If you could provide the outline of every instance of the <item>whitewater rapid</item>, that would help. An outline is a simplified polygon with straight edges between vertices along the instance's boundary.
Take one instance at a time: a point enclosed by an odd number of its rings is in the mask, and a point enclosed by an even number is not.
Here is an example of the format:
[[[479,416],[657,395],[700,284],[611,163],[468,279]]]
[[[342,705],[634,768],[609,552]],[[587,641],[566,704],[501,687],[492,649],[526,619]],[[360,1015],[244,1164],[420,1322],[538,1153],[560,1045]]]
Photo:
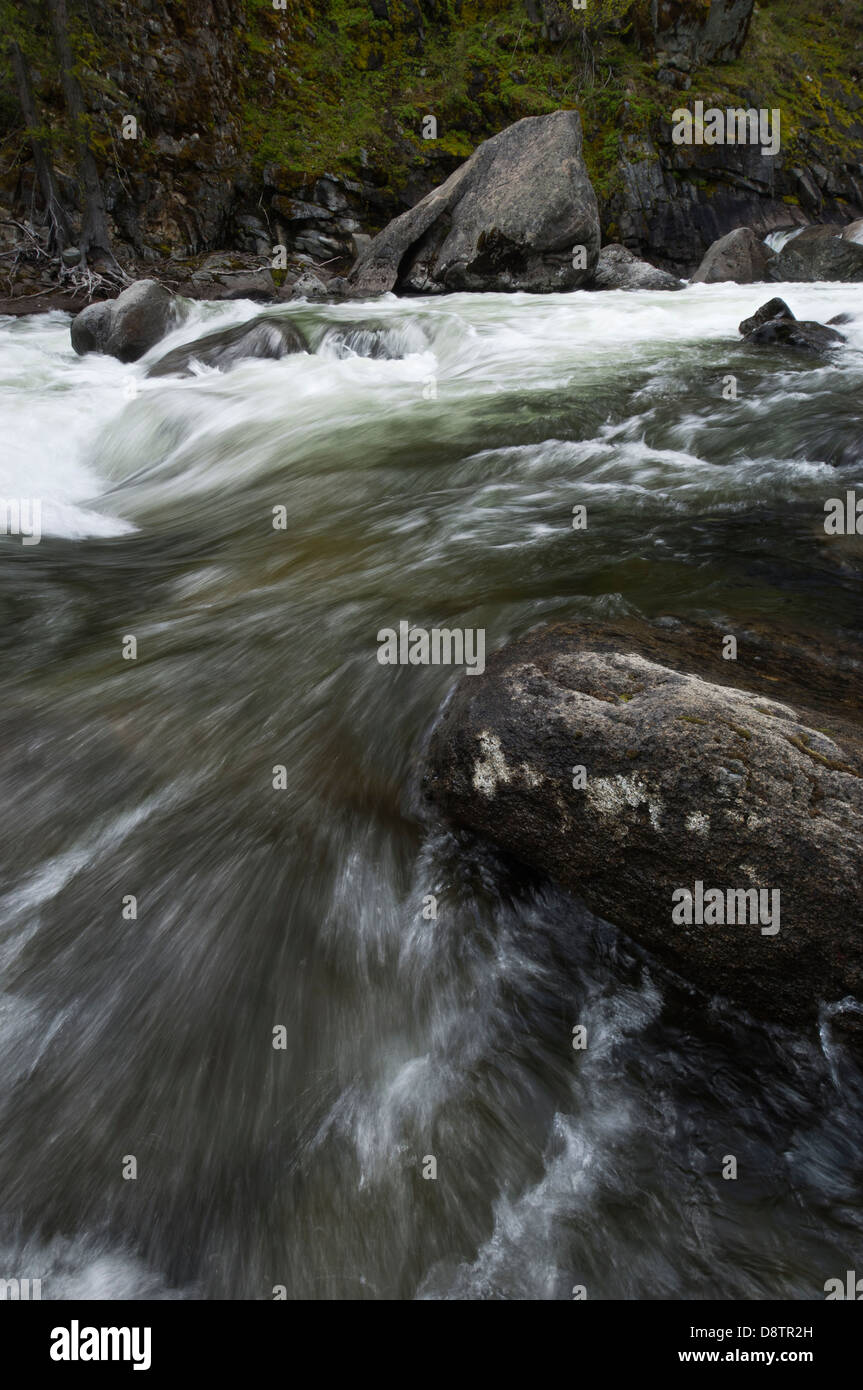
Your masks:
[[[71,352],[68,314],[0,321],[1,497],[41,498],[43,539],[34,547],[0,536],[0,836],[0,1277],[43,1278],[43,1297],[273,1298],[489,1298],[569,1299],[578,1284],[593,1298],[812,1298],[853,1263],[862,1233],[859,1071],[830,1040],[766,1030],[661,978],[616,929],[427,818],[418,793],[425,742],[458,673],[443,668],[382,668],[375,634],[400,622],[485,629],[488,653],[547,618],[638,615],[791,626],[852,651],[862,638],[859,537],[825,538],[824,501],[862,483],[863,285],[692,286],[678,293],[459,296],[271,308],[303,329],[311,352],[178,378],[147,378],[148,367],[176,345],[263,312],[253,303],[189,304],[184,324],[136,364]],[[856,315],[830,362],[744,346],[736,324],[777,293],[801,319]],[[739,1155],[743,1181],[721,1182],[725,1153]],[[573,505],[588,506],[588,530],[572,532]],[[589,1030],[585,1053],[570,1046],[575,1023]],[[437,920],[422,917],[426,895],[437,897]]]

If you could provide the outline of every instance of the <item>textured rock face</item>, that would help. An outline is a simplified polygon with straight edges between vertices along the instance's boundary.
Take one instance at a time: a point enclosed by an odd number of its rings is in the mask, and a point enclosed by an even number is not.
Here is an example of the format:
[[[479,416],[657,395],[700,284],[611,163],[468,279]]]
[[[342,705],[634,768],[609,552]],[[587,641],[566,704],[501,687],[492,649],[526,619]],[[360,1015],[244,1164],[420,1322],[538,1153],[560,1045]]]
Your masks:
[[[661,63],[677,60],[676,66],[688,67],[708,63],[730,61],[739,56],[747,35],[754,7],[753,0],[674,0],[651,0],[651,22],[657,50],[657,60]]]
[[[714,241],[741,227],[749,227],[760,238],[795,221],[799,226],[834,218],[843,224],[863,211],[863,173],[852,155],[827,167],[816,162],[815,169],[791,163],[783,150],[774,158],[762,155],[758,145],[673,145],[670,116],[674,107],[691,107],[690,95],[675,94],[669,102],[669,124],[653,139],[628,139],[621,162],[619,184],[603,206],[603,227],[612,220],[622,243],[688,277]]]
[[[619,289],[628,290],[678,290],[683,288],[683,282],[676,277],[641,260],[626,248],[618,244],[612,244],[602,248],[589,288],[601,290]]]
[[[772,280],[810,282],[824,280],[855,282],[863,281],[863,245],[843,235],[843,229],[836,225],[827,224],[807,228],[784,245],[771,264],[769,274]]]
[[[863,995],[863,939],[858,908],[863,869],[863,734],[859,722],[860,668],[832,669],[798,651],[761,651],[755,661],[721,662],[719,633],[667,632],[652,625],[626,625],[600,630],[578,623],[538,630],[492,657],[484,675],[461,683],[431,738],[424,792],[448,821],[477,832],[528,865],[545,872],[699,988],[731,999],[760,1017],[798,1026],[816,1019],[821,1002]],[[697,895],[697,882],[706,890],[764,890],[779,912],[777,920],[687,926],[673,920],[676,889]],[[573,768],[586,770],[584,787],[574,787]],[[730,687],[731,675],[748,684],[750,689]]]
[[[113,306],[111,302],[101,302],[88,305],[79,312],[74,319],[70,328],[72,347],[79,356],[93,352],[104,354],[113,319]]]
[[[279,359],[289,354],[307,350],[307,345],[301,334],[292,324],[270,318],[263,318],[210,333],[199,339],[171,350],[148,370],[148,376],[188,375],[193,361],[225,370],[242,360],[253,358]]]
[[[375,237],[348,278],[357,294],[376,294],[395,289],[419,292],[482,290],[547,292],[575,288],[589,278],[597,261],[600,240],[598,206],[583,160],[581,120],[575,111],[559,111],[547,116],[525,118],[483,143],[449,179]],[[573,256],[575,247],[585,248],[583,257]]]
[[[153,280],[140,280],[112,301],[89,306],[76,317],[71,326],[72,347],[80,355],[94,351],[113,356],[124,362],[136,361],[161,339],[177,321],[176,304],[170,292]]]
[[[750,228],[740,228],[719,239],[711,246],[692,278],[692,283],[713,283],[725,281],[747,284],[767,279],[769,267],[773,257],[759,237]]]

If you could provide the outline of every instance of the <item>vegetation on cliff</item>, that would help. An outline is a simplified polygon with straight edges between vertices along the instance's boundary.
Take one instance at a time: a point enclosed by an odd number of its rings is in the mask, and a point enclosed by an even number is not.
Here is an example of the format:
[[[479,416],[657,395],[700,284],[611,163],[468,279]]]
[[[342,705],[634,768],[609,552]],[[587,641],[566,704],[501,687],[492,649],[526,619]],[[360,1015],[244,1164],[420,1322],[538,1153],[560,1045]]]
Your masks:
[[[584,12],[557,0],[275,0],[181,0],[167,4],[70,0],[70,29],[76,76],[86,96],[86,135],[108,184],[109,202],[121,204],[124,196],[155,206],[169,170],[171,213],[151,235],[154,243],[202,239],[200,228],[185,229],[183,204],[201,201],[191,174],[204,170],[254,200],[266,167],[280,166],[281,187],[301,188],[328,172],[376,185],[383,199],[366,221],[372,231],[399,202],[411,201],[464,159],[481,140],[521,117],[576,105],[583,117],[586,157],[610,236],[614,195],[620,191],[621,157],[640,140],[657,139],[676,105],[696,97],[718,105],[781,107],[784,159],[828,167],[834,158],[863,167],[859,53],[863,50],[863,6],[859,0],[828,0],[816,8],[806,0],[763,0],[755,9],[741,55],[730,63],[670,70],[659,65],[648,0],[588,0]],[[34,136],[52,149],[62,195],[75,201],[81,123],[68,110],[45,11],[18,0],[1,0],[4,33],[17,35],[30,67],[40,122],[29,132],[14,93],[11,47],[4,46],[0,130],[0,198],[7,203],[32,181]],[[217,209],[203,238],[213,246],[228,225]],[[135,142],[122,139],[122,119],[132,114],[141,126]],[[704,12],[708,0],[687,0],[678,9]]]

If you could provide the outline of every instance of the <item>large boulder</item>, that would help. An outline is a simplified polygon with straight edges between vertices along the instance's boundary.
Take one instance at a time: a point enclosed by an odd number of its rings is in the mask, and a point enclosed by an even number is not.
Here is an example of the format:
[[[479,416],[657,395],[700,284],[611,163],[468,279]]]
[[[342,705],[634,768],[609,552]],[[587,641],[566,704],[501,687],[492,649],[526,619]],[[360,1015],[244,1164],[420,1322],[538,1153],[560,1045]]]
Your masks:
[[[153,280],[145,279],[137,282],[124,291],[115,300],[88,306],[76,317],[71,326],[72,347],[80,355],[95,352],[111,355],[125,363],[136,361],[165,336],[178,320],[176,301],[169,291]]]
[[[77,354],[82,356],[91,353],[105,353],[107,340],[110,333],[113,320],[113,304],[109,301],[87,304],[73,319],[70,329],[72,347]]]
[[[359,296],[393,291],[430,292],[473,290],[547,292],[572,289],[588,280],[596,264],[600,242],[598,206],[583,158],[581,121],[576,111],[558,111],[549,115],[524,118],[485,142],[442,185],[388,225],[372,241],[347,277],[352,292]]]
[[[668,272],[664,271],[637,257],[625,247],[618,244],[609,244],[601,249],[597,263],[589,288],[600,290],[679,290],[684,287],[683,282]]]
[[[268,317],[259,317],[248,322],[217,330],[191,342],[174,348],[150,367],[147,376],[154,377],[171,375],[190,376],[193,362],[226,370],[242,360],[253,358],[279,359],[287,355],[308,350],[305,340],[297,328],[289,322]]]
[[[834,224],[825,224],[806,228],[783,246],[771,262],[768,276],[775,281],[796,281],[800,282],[831,281],[856,282],[863,281],[863,245],[843,235],[843,229]]]
[[[732,281],[741,285],[767,280],[770,264],[774,257],[761,239],[750,228],[745,227],[734,230],[716,241],[711,245],[691,279],[691,283],[712,283]]]
[[[748,343],[757,346],[776,346],[787,347],[812,355],[822,354],[846,341],[846,337],[835,328],[812,321],[797,320],[785,301],[777,297],[762,305],[751,317],[739,323],[739,331]],[[845,321],[845,316],[837,316],[841,321]]]
[[[537,630],[492,656],[483,675],[462,679],[431,737],[424,793],[446,820],[482,836],[523,863],[548,875],[706,994],[724,996],[761,1018],[798,1026],[816,1021],[822,1003],[863,996],[863,935],[859,911],[863,866],[863,729],[860,722],[860,661],[742,633],[736,662],[722,660],[722,634],[714,628],[623,622],[604,628],[574,622]],[[741,911],[740,891],[763,890],[758,921],[686,925],[684,888],[691,896],[695,919],[700,896],[717,889]]]

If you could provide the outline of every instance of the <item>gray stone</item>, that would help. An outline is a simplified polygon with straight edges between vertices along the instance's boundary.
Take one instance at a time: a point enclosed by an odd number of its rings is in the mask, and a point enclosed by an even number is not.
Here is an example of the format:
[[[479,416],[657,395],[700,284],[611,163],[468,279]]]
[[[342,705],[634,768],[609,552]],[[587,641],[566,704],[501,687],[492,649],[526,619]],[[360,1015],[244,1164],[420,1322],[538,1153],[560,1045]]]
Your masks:
[[[329,297],[329,291],[323,281],[310,270],[306,270],[299,275],[291,287],[290,299],[297,299],[302,298],[314,302],[325,302]]]
[[[622,289],[627,290],[679,290],[684,288],[683,282],[676,277],[638,258],[624,246],[617,244],[610,244],[601,249],[595,270],[589,288],[600,290]]]
[[[712,244],[691,279],[691,283],[713,283],[731,281],[740,284],[748,284],[766,280],[773,255],[758,236],[749,228],[737,228]]]
[[[863,219],[857,219],[843,228],[841,235],[844,240],[848,240],[859,244],[863,244]]]
[[[191,374],[192,361],[226,370],[242,360],[253,358],[279,359],[287,355],[309,350],[301,332],[290,323],[270,317],[259,317],[246,323],[215,331],[201,338],[173,349],[151,367],[148,372],[149,378],[173,375],[186,376]]]
[[[424,796],[449,823],[469,829],[582,898],[591,910],[619,926],[661,961],[710,996],[723,995],[760,1017],[797,1027],[816,1023],[821,1005],[852,996],[863,1001],[863,936],[858,909],[863,870],[863,729],[860,722],[860,662],[747,633],[733,674],[721,657],[720,631],[623,621],[605,628],[576,622],[540,629],[492,656],[483,675],[464,677],[430,738]],[[672,916],[675,889],[694,891],[698,881],[707,889],[780,891],[779,932],[765,935],[760,924],[678,926]],[[588,771],[584,789],[572,787],[576,765]]]
[[[834,328],[812,321],[798,321],[783,299],[774,298],[761,307],[754,315],[740,323],[739,328],[747,343],[757,346],[775,346],[786,347],[809,354],[821,354],[845,342],[845,337]]]
[[[178,317],[175,300],[168,290],[153,280],[146,279],[137,282],[124,291],[115,300],[88,306],[77,315],[71,326],[72,347],[80,355],[95,351],[113,356],[124,362],[131,362],[139,359],[173,327]]]
[[[271,271],[267,267],[256,270],[226,271],[216,272],[216,279],[226,293],[219,297],[227,299],[237,299],[246,298],[254,300],[269,300],[275,298],[276,286]]]
[[[136,361],[165,336],[178,320],[174,298],[168,290],[154,280],[141,280],[121,293],[112,303],[112,321],[104,351],[124,362]]]
[[[746,336],[765,323],[774,319],[783,318],[794,320],[795,316],[785,301],[778,297],[774,297],[763,305],[752,316],[740,322],[738,330],[741,334]]]
[[[845,237],[842,229],[834,225],[810,226],[784,245],[771,264],[769,275],[775,281],[796,281],[801,282],[826,281],[863,282],[863,245]]]
[[[600,241],[598,207],[583,159],[581,121],[576,111],[560,111],[544,116],[524,118],[485,142],[444,183],[378,233],[347,278],[357,292],[369,295],[395,290],[430,292],[469,290],[549,292],[575,288],[590,278],[596,263]],[[573,249],[584,246],[586,267],[576,268]]]
[[[78,355],[85,355],[89,353],[104,353],[106,349],[105,345],[111,329],[113,314],[113,304],[109,301],[89,304],[76,315],[72,322],[70,330],[72,347]]]

